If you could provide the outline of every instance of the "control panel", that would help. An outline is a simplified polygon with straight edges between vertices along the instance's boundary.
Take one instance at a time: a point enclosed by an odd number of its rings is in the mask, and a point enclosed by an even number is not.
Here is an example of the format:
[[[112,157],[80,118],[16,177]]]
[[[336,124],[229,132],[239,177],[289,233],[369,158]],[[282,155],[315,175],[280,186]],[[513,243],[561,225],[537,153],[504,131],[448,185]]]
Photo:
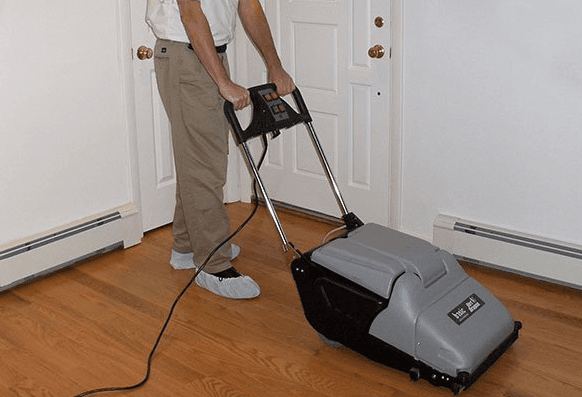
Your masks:
[[[267,107],[273,117],[277,122],[282,121],[289,119],[289,114],[282,99],[278,96],[277,92],[273,91],[270,89],[264,89],[266,90],[259,91],[259,95],[265,100]]]
[[[308,110],[298,89],[295,89],[292,94],[299,112],[295,111],[285,100],[278,95],[275,84],[266,84],[249,88],[251,102],[253,107],[252,114],[252,119],[248,127],[243,130],[231,102],[225,102],[224,107],[225,116],[232,127],[238,145],[252,138],[271,133],[275,136],[279,134],[280,130],[284,130],[301,123],[308,123],[312,121],[311,117]]]

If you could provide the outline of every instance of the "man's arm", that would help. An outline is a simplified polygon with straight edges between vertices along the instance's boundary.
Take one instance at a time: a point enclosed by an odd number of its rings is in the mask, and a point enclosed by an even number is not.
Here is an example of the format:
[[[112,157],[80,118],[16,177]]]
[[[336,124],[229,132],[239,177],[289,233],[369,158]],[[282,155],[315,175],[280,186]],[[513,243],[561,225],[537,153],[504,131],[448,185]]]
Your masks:
[[[207,19],[202,10],[200,1],[194,0],[178,0],[182,21],[191,44],[198,57],[211,77],[216,83],[223,98],[233,104],[235,109],[242,109],[250,104],[250,96],[248,90],[235,84],[229,77],[221,61],[216,52],[212,35]]]
[[[239,14],[245,29],[263,57],[267,67],[269,81],[273,82],[277,87],[278,94],[282,96],[289,94],[296,88],[291,78],[283,68],[280,60],[275,48],[270,29],[262,7],[259,0],[239,0]]]

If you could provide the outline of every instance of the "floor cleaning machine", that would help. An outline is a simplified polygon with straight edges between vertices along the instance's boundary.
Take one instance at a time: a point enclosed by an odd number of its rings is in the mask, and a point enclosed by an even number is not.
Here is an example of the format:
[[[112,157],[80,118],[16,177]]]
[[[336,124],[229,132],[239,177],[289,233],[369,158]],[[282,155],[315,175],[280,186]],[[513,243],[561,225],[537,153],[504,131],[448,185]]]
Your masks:
[[[333,346],[345,346],[375,361],[408,373],[412,380],[424,379],[436,386],[449,387],[455,395],[468,388],[518,339],[521,323],[514,320],[506,308],[485,288],[466,274],[454,256],[425,241],[374,223],[363,224],[354,214],[348,211],[313,127],[311,116],[298,89],[292,93],[297,111],[277,95],[274,84],[266,84],[249,89],[253,106],[252,119],[246,130],[242,128],[231,103],[225,103],[224,111],[263,197],[283,243],[283,250],[293,249],[298,256],[290,266],[307,320],[325,342]],[[275,138],[281,131],[298,124],[305,125],[341,211],[346,230],[343,234],[306,253],[299,252],[287,238],[260,176],[247,143],[249,139],[270,134]]]

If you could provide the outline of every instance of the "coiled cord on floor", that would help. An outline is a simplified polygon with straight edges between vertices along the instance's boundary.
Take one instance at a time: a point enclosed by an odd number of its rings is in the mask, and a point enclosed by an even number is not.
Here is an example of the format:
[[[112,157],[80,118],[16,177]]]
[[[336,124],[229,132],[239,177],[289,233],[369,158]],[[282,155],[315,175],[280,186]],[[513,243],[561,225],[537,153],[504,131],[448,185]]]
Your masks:
[[[148,356],[147,363],[146,373],[143,379],[139,382],[133,385],[120,387],[111,387],[99,388],[83,392],[72,397],[84,397],[100,393],[119,392],[134,390],[139,388],[146,384],[149,379],[151,371],[152,361],[159,344],[172,318],[175,308],[186,292],[206,265],[219,249],[227,243],[243,229],[247,225],[257,212],[259,206],[259,202],[256,184],[256,180],[253,181],[254,199],[254,207],[251,213],[243,223],[229,236],[214,249],[211,252],[201,266],[197,270],[193,276],[175,299],[169,311],[166,319]],[[268,142],[266,136],[262,134],[263,149],[258,166],[260,168],[266,156],[268,146]]]

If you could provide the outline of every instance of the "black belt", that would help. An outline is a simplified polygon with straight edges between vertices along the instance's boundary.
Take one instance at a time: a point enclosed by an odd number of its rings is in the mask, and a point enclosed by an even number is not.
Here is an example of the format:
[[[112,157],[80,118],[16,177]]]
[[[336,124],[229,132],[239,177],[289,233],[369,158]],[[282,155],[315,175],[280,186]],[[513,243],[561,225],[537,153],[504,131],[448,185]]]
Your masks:
[[[218,54],[222,54],[226,52],[227,48],[227,44],[223,44],[223,45],[215,47],[216,51]],[[188,44],[188,48],[192,50],[193,50],[193,48],[191,44]]]

